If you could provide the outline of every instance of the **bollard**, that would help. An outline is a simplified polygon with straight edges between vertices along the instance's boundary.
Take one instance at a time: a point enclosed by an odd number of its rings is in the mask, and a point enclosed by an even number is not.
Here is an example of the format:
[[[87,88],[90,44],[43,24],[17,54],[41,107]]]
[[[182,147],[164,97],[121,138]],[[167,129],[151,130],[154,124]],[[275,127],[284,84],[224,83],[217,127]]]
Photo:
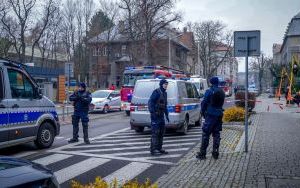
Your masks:
[[[63,111],[62,118],[64,122],[65,120],[65,105],[63,103],[62,108],[63,106]]]

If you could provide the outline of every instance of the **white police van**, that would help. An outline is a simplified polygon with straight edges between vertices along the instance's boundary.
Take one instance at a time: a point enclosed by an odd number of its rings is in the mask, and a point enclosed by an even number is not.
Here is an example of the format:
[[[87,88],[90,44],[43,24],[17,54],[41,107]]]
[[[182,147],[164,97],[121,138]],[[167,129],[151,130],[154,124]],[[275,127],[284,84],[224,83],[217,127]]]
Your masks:
[[[41,94],[40,90],[35,82],[21,65],[8,60],[0,59],[0,148],[2,148],[33,141],[38,148],[47,148],[51,146],[54,140],[54,137],[60,133],[60,125],[54,103]]]
[[[200,111],[200,97],[195,85],[189,82],[182,80],[178,80],[168,79],[168,85],[167,92],[168,100],[168,107],[170,123],[166,122],[166,128],[170,129],[174,129],[181,133],[186,134],[188,130],[188,126],[193,124],[200,127],[202,119]],[[139,80],[136,82],[134,90],[130,108],[131,112],[130,119],[131,128],[138,132],[143,132],[145,127],[151,127],[150,113],[148,109],[148,101],[152,93],[155,89],[159,87],[160,79],[145,79],[143,80]]]

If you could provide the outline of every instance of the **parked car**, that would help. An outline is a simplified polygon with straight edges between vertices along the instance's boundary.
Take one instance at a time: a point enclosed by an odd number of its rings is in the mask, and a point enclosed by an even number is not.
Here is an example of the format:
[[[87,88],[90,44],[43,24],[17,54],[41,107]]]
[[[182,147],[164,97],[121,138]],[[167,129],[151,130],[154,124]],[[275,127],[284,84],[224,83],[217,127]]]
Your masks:
[[[56,111],[55,104],[46,97],[42,95],[41,91],[34,80],[20,64],[8,60],[0,59],[0,148],[2,148],[33,141],[38,148],[47,148],[51,146],[54,140],[54,137],[58,135],[60,131],[60,126],[58,116]]]
[[[39,164],[28,161],[27,160],[10,157],[0,156],[0,177],[1,187],[19,187],[48,188],[58,188],[59,184],[53,172],[44,166]]]
[[[116,110],[121,111],[121,107],[120,92],[115,90],[98,90],[92,93],[92,101],[90,107],[90,112],[100,112],[107,113],[110,111]]]
[[[252,86],[251,85],[248,89],[249,92],[252,93],[254,93],[257,97],[259,94],[259,92],[257,88]]]
[[[168,107],[170,123],[166,123],[166,128],[170,129],[174,129],[181,133],[186,134],[188,130],[188,126],[193,124],[200,127],[202,118],[200,112],[200,97],[195,85],[189,82],[181,80],[176,80],[168,79],[169,84],[168,85],[167,93],[168,97]],[[134,90],[130,108],[131,112],[130,119],[131,128],[138,132],[143,132],[145,127],[151,127],[150,114],[148,108],[148,101],[152,93],[155,89],[159,87],[160,79],[147,79],[143,80],[137,80]]]

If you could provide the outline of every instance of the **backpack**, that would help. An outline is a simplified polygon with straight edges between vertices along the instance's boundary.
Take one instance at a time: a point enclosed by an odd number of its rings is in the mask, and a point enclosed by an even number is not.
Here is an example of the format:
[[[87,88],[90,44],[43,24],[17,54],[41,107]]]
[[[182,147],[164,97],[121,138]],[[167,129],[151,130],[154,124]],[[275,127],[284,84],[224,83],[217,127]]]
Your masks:
[[[213,88],[213,92],[210,98],[210,103],[212,107],[221,108],[223,106],[225,98],[225,94],[223,90],[220,88]]]

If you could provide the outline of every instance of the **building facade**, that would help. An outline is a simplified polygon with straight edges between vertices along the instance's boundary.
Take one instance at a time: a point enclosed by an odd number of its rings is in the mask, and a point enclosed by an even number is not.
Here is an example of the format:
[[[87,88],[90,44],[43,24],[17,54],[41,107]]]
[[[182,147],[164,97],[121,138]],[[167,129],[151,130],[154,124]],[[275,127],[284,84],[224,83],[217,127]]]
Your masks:
[[[151,42],[151,61],[145,59],[145,41],[136,41],[130,40],[129,34],[123,31],[124,23],[120,23],[113,27],[110,31],[106,31],[93,38],[89,42],[89,47],[90,51],[89,58],[89,66],[90,64],[89,76],[90,80],[89,85],[95,88],[106,88],[110,85],[113,84],[118,87],[122,87],[124,69],[128,66],[134,66],[157,65],[169,66],[176,69],[187,71],[187,55],[189,51],[188,47],[179,40],[181,33],[172,29],[162,29]],[[169,60],[169,49],[171,55]],[[169,41],[170,43],[170,50],[169,47]]]

